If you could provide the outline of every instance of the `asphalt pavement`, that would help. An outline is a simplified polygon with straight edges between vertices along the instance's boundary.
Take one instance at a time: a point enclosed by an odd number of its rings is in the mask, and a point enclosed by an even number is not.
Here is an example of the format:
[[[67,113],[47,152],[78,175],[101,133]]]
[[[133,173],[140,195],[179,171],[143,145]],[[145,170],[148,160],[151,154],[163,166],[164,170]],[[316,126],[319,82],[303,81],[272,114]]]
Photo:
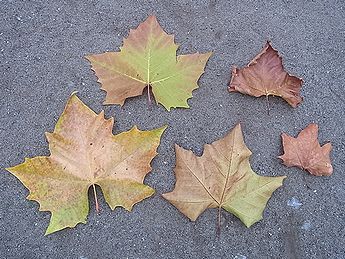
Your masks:
[[[345,258],[345,190],[344,186],[345,160],[345,80],[344,76],[345,46],[345,2],[340,0],[328,1],[287,0],[267,1],[216,1],[150,1],[146,0],[134,1],[10,1],[0,0],[0,144],[0,258],[71,258],[82,259],[105,258],[339,258]],[[100,194],[101,213],[97,214],[91,190],[89,191],[90,211],[87,223],[46,236],[44,232],[49,222],[50,213],[38,211],[38,203],[26,200],[29,191],[13,176],[4,169],[23,162],[24,158],[50,154],[44,132],[53,130],[68,98],[73,91],[78,91],[79,98],[97,112],[104,109],[107,117],[115,116],[114,134],[128,130],[134,125],[146,130],[168,125],[158,150],[159,154],[152,163],[153,169],[144,182],[156,190],[156,195],[136,205],[131,213],[121,209],[111,211]],[[245,141],[253,153],[250,161],[255,172],[267,176],[287,176],[283,186],[274,193],[264,212],[264,219],[247,229],[235,216],[223,211],[221,233],[217,236],[217,209],[208,209],[193,223],[160,195],[172,190],[175,182],[173,170],[175,164],[174,143],[201,155],[204,145],[221,138],[239,122],[242,124]],[[174,109],[169,113],[160,105],[148,106],[147,95],[128,99],[124,106],[102,106],[105,94],[100,88],[87,60],[83,58],[87,54],[118,51],[130,28],[135,28],[151,14],[155,15],[166,32],[175,35],[175,40],[180,46],[177,54],[214,51],[199,82],[199,88],[193,92],[194,97],[189,100],[190,109]],[[294,109],[279,97],[270,97],[271,110],[268,116],[265,100],[227,91],[232,65],[245,66],[261,49],[267,40],[271,40],[273,47],[279,50],[287,71],[303,79],[302,95],[305,101]],[[329,177],[314,177],[297,168],[286,168],[277,157],[283,153],[280,133],[285,132],[294,136],[311,122],[319,124],[319,139],[322,144],[330,141],[333,145],[332,158],[335,173]],[[287,205],[293,197],[303,205],[295,208]]]

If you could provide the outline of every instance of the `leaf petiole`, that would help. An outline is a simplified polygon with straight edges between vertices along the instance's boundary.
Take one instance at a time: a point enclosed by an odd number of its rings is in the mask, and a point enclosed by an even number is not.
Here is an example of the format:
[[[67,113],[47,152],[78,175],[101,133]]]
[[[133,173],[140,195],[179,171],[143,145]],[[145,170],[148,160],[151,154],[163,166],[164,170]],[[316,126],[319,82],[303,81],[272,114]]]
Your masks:
[[[150,84],[148,84],[147,87],[148,102],[148,105],[151,106],[151,102],[150,91]]]
[[[94,197],[95,201],[96,212],[99,213],[99,205],[97,197],[96,187],[94,183],[92,186],[93,186]]]
[[[266,98],[267,108],[267,112],[269,116],[270,114],[270,109],[269,96],[270,95],[266,94]]]
[[[217,230],[217,235],[220,236],[221,228],[221,211],[222,207],[220,205],[218,208],[218,217],[217,215],[218,219]]]

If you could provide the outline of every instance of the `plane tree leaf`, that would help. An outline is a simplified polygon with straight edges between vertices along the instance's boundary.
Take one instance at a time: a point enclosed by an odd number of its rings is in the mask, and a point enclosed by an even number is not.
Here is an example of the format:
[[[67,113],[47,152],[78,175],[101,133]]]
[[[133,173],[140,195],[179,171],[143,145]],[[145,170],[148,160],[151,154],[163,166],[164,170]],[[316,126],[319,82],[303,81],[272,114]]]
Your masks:
[[[302,98],[300,94],[301,87],[303,82],[301,78],[293,76],[286,72],[283,66],[281,57],[275,49],[271,45],[268,41],[259,54],[245,67],[240,69],[235,66],[232,70],[232,76],[228,90],[231,92],[238,92],[256,97],[265,96],[268,98],[269,95],[282,97],[286,101],[293,107],[297,107],[298,104],[302,102]]]
[[[210,144],[205,145],[203,155],[199,157],[193,154],[192,151],[186,150],[176,145],[176,166],[174,170],[176,175],[176,182],[174,190],[162,196],[173,204],[179,210],[191,220],[195,221],[199,215],[209,208],[218,208],[218,220],[220,220],[220,212],[222,208],[238,217],[247,227],[262,219],[262,214],[266,204],[274,191],[281,186],[285,176],[277,177],[259,176],[252,170],[249,161],[252,152],[245,145],[240,125],[239,124],[223,138]]]
[[[197,82],[204,70],[205,65],[212,52],[201,54],[197,53],[185,55],[176,56],[178,45],[174,43],[174,36],[166,34],[157,21],[156,16],[150,16],[135,29],[130,30],[128,37],[124,39],[123,44],[119,52],[108,52],[101,54],[91,55],[85,56],[90,62],[103,89],[107,92],[104,104],[118,104],[123,105],[126,98],[137,96],[142,94],[145,87],[148,87],[148,95],[150,99],[150,87],[157,103],[161,103],[167,110],[177,107],[189,107],[187,100],[192,97],[192,91],[198,87]]]
[[[330,158],[330,152],[332,148],[331,143],[327,143],[321,147],[318,140],[318,124],[310,124],[298,134],[297,138],[292,137],[284,133],[282,135],[283,146],[284,150],[284,154],[278,157],[283,160],[284,165],[289,167],[296,166],[302,169],[307,171],[311,174],[318,176],[322,176],[323,175],[328,176],[332,174],[333,170]]]
[[[73,227],[79,223],[85,223],[89,211],[88,196],[88,190],[92,185],[96,202],[96,208],[98,208],[96,189],[96,185],[101,187],[106,201],[113,210],[119,205],[130,212],[134,204],[152,195],[155,191],[150,187],[143,184],[144,177],[151,169],[150,162],[157,155],[156,150],[165,127],[149,131],[140,131],[134,126],[131,130],[116,135],[112,135],[113,118],[105,120],[103,111],[98,115],[80,101],[76,95],[72,95],[67,104],[52,133],[45,133],[49,143],[50,156],[42,156],[26,159],[24,163],[7,169],[21,181],[30,191],[28,199],[37,201],[40,205],[40,211],[51,211],[50,223],[46,231],[46,235],[67,227]]]

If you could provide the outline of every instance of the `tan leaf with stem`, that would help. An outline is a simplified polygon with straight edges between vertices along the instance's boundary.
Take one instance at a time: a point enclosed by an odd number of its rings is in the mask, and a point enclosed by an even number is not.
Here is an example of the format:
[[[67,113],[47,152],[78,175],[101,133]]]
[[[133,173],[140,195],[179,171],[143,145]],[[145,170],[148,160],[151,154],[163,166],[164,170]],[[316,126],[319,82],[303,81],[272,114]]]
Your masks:
[[[30,191],[28,199],[39,202],[41,211],[51,211],[51,218],[46,235],[67,227],[73,227],[79,223],[85,223],[89,211],[88,196],[88,190],[92,186],[95,198],[97,211],[99,207],[97,200],[96,185],[101,187],[106,201],[113,210],[119,205],[130,212],[134,204],[152,195],[155,191],[150,187],[143,184],[144,177],[151,169],[150,162],[157,154],[156,150],[160,142],[160,138],[166,127],[148,131],[141,131],[134,127],[129,131],[113,136],[112,131],[114,119],[105,120],[103,111],[98,115],[81,102],[76,95],[72,95],[56,125],[53,133],[45,133],[49,143],[50,156],[40,156],[28,159],[23,163],[7,169],[21,181]]]
[[[285,176],[277,177],[259,176],[252,170],[249,161],[252,152],[247,148],[244,142],[240,125],[239,124],[223,138],[210,144],[205,145],[204,152],[201,157],[196,156],[190,151],[184,149],[176,145],[176,166],[174,170],[176,175],[176,182],[174,190],[169,193],[163,194],[163,197],[169,201],[191,220],[194,222],[203,211],[209,208],[218,208],[218,225],[220,228],[220,213],[222,208],[238,217],[247,227],[262,219],[262,213],[269,199],[274,191],[281,186]]]

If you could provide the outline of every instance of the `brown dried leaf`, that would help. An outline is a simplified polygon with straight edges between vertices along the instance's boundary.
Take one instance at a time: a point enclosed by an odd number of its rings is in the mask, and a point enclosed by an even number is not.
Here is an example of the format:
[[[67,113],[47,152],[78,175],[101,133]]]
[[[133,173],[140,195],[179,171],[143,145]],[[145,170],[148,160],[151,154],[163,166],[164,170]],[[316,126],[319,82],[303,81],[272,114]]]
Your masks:
[[[234,67],[232,71],[232,76],[228,90],[231,92],[238,92],[257,97],[264,96],[268,97],[270,95],[282,97],[285,100],[293,107],[295,107],[302,102],[302,98],[300,95],[300,91],[303,81],[301,79],[291,75],[286,72],[282,64],[282,59],[279,55],[277,50],[274,49],[268,41],[262,50],[247,66],[241,69]]]
[[[332,144],[328,143],[321,147],[318,140],[318,124],[311,124],[299,133],[297,138],[294,138],[284,133],[282,135],[283,146],[284,150],[284,154],[278,157],[283,160],[284,165],[289,167],[296,166],[308,171],[310,173],[314,175],[319,176],[325,175],[328,176],[332,174],[333,170],[330,158],[330,152],[332,148]]]

